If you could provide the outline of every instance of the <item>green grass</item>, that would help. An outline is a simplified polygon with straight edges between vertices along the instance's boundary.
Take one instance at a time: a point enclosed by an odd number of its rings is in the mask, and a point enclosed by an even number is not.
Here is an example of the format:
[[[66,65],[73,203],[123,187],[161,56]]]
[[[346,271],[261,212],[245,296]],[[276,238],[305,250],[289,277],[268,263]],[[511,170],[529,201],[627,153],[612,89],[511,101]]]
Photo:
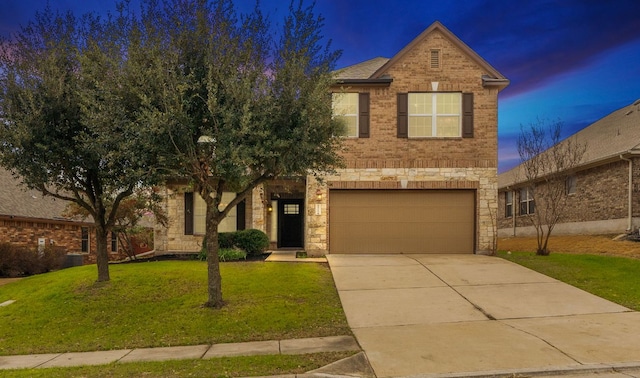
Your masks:
[[[533,253],[523,252],[513,252],[509,255],[505,252],[498,252],[499,256],[594,294],[634,310],[640,311],[640,260],[631,258],[584,254],[571,254],[553,253],[548,256],[537,256]]]
[[[261,376],[283,374],[298,374],[316,369],[337,360],[348,357],[353,353],[347,352],[339,353],[322,353],[302,355],[283,355],[219,358],[206,360],[190,360],[155,362],[128,363],[124,364],[113,363],[108,365],[65,368],[2,370],[2,376],[6,378],[56,378],[91,377],[95,378],[142,377],[234,377]]]
[[[0,303],[13,299],[16,303],[0,308],[0,355],[67,352],[237,342],[340,335],[351,334],[349,330],[328,266],[319,264],[221,263],[223,296],[227,304],[223,309],[217,310],[201,307],[206,300],[206,263],[197,261],[165,261],[114,265],[110,266],[111,282],[95,283],[97,275],[95,266],[77,267],[27,278],[0,287]]]

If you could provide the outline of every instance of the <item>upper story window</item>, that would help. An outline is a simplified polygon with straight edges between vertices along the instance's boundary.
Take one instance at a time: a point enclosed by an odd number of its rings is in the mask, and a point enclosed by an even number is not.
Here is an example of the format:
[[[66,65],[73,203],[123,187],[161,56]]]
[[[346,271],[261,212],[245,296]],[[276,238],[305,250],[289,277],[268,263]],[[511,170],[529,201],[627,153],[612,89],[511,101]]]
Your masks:
[[[426,93],[397,93],[397,138],[418,138],[451,137],[474,138],[474,93],[467,93],[430,92]]]
[[[524,188],[520,190],[520,215],[534,214],[535,210],[535,204],[532,191],[528,188]]]
[[[333,93],[332,98],[333,116],[343,119],[346,127],[344,136],[355,138],[369,138],[369,104],[370,98],[369,93]]]
[[[345,121],[344,122],[346,128],[345,132],[345,136],[350,137],[358,137],[358,105],[359,93],[332,93],[333,115],[340,118]]]
[[[505,218],[509,218],[513,216],[513,193],[512,191],[508,191],[506,192],[505,193]]]
[[[408,135],[410,138],[415,137],[461,137],[462,101],[462,93],[408,93]]]

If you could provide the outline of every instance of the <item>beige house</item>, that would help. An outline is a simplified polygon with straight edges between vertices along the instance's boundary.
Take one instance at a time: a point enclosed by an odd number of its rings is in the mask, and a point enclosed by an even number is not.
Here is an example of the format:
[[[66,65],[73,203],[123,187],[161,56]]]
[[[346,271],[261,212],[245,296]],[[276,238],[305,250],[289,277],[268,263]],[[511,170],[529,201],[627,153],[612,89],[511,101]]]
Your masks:
[[[441,24],[436,21],[392,58],[377,58],[337,71],[333,94],[335,115],[344,118],[348,126],[344,156],[346,167],[327,177],[321,186],[312,176],[273,181],[256,188],[248,199],[232,213],[220,229],[228,231],[245,228],[256,228],[268,233],[273,248],[305,249],[310,256],[334,253],[487,253],[491,251],[495,234],[495,214],[497,210],[497,121],[498,93],[510,82]],[[173,184],[165,188],[166,206],[171,223],[169,227],[156,230],[155,250],[160,253],[191,252],[199,250],[204,230],[204,202],[186,185]]]
[[[633,103],[613,112],[570,137],[582,144],[586,144],[586,151],[579,166],[569,174],[566,187],[566,209],[554,230],[554,234],[593,234],[620,233],[636,230],[640,227],[640,99]],[[535,212],[535,204],[527,196],[519,166],[499,175],[499,201],[498,223],[500,237],[534,235],[535,231],[528,221],[527,214]]]

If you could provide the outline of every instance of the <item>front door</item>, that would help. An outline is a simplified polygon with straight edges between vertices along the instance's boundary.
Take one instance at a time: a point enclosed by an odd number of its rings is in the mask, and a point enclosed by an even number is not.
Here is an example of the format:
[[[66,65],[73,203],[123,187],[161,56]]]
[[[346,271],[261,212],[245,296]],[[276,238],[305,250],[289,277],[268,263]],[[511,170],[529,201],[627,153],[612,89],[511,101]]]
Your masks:
[[[283,248],[304,248],[304,243],[303,235],[304,231],[304,199],[282,199],[278,201],[278,247]]]

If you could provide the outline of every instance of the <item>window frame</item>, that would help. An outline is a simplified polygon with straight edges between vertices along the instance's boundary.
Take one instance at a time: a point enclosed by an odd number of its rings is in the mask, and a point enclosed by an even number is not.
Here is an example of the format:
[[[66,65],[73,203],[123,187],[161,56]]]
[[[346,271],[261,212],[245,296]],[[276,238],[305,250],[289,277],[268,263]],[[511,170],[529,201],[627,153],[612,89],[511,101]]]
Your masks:
[[[410,139],[420,139],[424,138],[431,139],[453,139],[463,138],[463,119],[464,115],[463,102],[463,92],[429,91],[427,92],[408,92],[407,99],[407,137]],[[458,107],[458,113],[438,113],[438,96],[446,94],[452,94],[457,95]],[[457,117],[457,134],[452,136],[444,136],[438,135],[438,120],[446,117]],[[418,117],[431,118],[431,135],[412,135],[412,131],[411,120]],[[418,113],[412,110],[411,104],[417,101],[412,101],[412,97],[420,95],[429,95],[431,102],[431,113]],[[442,124],[440,127],[444,127]]]
[[[514,196],[512,191],[506,191],[505,194],[505,218],[512,218],[513,216],[513,200]]]
[[[89,227],[83,227],[82,225],[81,230],[81,253],[90,253],[90,232]]]
[[[523,216],[526,215],[530,215],[535,214],[535,201],[533,197],[532,190],[531,188],[522,188],[519,192],[519,197],[520,195],[519,202],[520,206],[519,207],[519,215]]]
[[[575,175],[571,175],[566,178],[565,185],[565,194],[568,195],[575,195],[577,190],[577,178]]]
[[[355,133],[342,135],[342,137],[349,138],[360,138],[360,92],[332,92],[332,117],[336,118],[339,117],[349,118],[354,117],[355,119]],[[336,114],[336,105],[338,101],[336,101],[336,96],[346,96],[344,95],[355,96],[355,113]]]
[[[202,236],[206,234],[206,204],[200,195],[194,193],[193,204],[193,235]],[[238,206],[233,207],[227,215],[220,223],[218,227],[218,232],[234,232],[238,230],[237,223]],[[223,207],[232,200],[236,194],[232,192],[223,192],[221,202],[221,206]]]
[[[118,252],[118,248],[117,244],[118,240],[117,236],[117,232],[111,231],[111,238],[110,240],[111,244],[110,248],[111,248],[110,252],[112,253],[116,253]]]

